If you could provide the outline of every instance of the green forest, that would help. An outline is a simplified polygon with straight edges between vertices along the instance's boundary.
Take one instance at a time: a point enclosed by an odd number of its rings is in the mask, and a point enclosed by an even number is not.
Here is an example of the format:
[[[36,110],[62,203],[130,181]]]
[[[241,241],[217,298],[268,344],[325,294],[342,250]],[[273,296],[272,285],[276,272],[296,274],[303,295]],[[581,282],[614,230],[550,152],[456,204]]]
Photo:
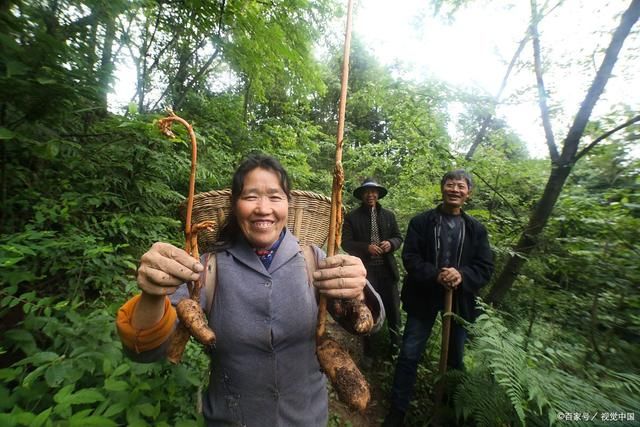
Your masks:
[[[0,155],[1,159],[0,274],[0,426],[203,426],[198,397],[205,385],[208,359],[198,345],[190,342],[181,365],[134,363],[125,357],[115,326],[115,313],[126,299],[139,292],[135,276],[139,258],[156,240],[184,246],[179,207],[188,193],[190,150],[187,131],[176,126],[176,138],[162,136],[157,124],[169,107],[192,124],[198,138],[197,192],[228,188],[235,167],[248,153],[259,151],[278,157],[291,175],[294,188],[331,195],[347,1],[329,0],[131,0],[0,0]],[[476,186],[465,210],[486,225],[497,266],[491,281],[481,292],[482,315],[469,329],[464,372],[450,372],[445,380],[457,383],[447,414],[453,426],[636,425],[640,417],[640,106],[607,97],[612,106],[605,114],[593,114],[612,80],[625,78],[620,66],[640,56],[640,0],[587,2],[594,14],[607,7],[615,18],[592,30],[599,43],[581,45],[572,62],[558,63],[546,56],[545,23],[572,1],[530,2],[528,21],[521,22],[523,39],[505,63],[503,85],[498,93],[486,93],[433,79],[415,80],[380,62],[356,32],[351,43],[343,159],[345,174],[345,209],[359,204],[350,194],[365,177],[373,177],[390,190],[382,205],[394,211],[403,234],[411,217],[438,204],[442,174],[461,167],[472,173]],[[439,331],[434,332],[419,368],[417,392],[406,423],[424,426],[434,412],[433,387],[438,376]],[[546,142],[548,156],[532,157],[525,141],[497,111],[501,104],[516,104],[525,99],[536,99],[540,124],[538,140]],[[571,111],[553,96],[564,82],[553,80],[553,68],[572,67],[590,82]],[[378,426],[387,406],[394,364],[386,360],[366,375],[379,392],[368,425]],[[110,105],[124,56],[131,58],[135,87],[125,108]],[[433,0],[422,11],[450,21],[473,0]],[[359,426],[348,412],[331,409],[330,426]],[[527,75],[529,84],[515,91],[506,90],[515,73]],[[463,106],[460,114],[451,114],[453,105]]]

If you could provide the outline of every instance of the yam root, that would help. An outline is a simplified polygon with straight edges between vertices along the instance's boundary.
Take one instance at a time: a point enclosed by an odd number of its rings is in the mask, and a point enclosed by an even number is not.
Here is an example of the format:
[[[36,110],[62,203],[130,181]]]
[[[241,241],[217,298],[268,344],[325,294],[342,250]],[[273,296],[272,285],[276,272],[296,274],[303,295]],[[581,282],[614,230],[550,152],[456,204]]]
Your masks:
[[[370,310],[364,302],[355,299],[345,300],[339,300],[331,300],[330,311],[336,320],[340,320],[345,319],[347,323],[353,327],[355,333],[360,334],[366,334],[370,332],[374,325],[374,321],[373,316]]]
[[[185,298],[178,303],[176,307],[176,311],[181,323],[186,327],[191,334],[197,341],[206,346],[214,345],[216,338],[215,334],[209,327],[203,311],[198,302],[190,298]]]
[[[172,364],[176,364],[180,363],[181,359],[187,343],[190,337],[190,334],[188,330],[182,322],[178,322],[178,324],[171,335],[169,345],[167,351],[167,358]]]
[[[341,348],[337,342],[329,338],[323,337],[317,348],[317,356],[320,363],[321,367],[328,377],[342,402],[346,403],[351,408],[362,412],[365,410],[370,400],[370,391],[368,383],[360,371],[347,352]]]
[[[214,332],[208,327],[208,323],[199,304],[201,286],[198,280],[189,284],[189,298],[183,300],[177,305],[176,310],[180,320],[171,337],[167,353],[167,358],[170,362],[175,364],[179,363],[190,336],[193,335],[198,341],[207,346],[213,345],[216,338]],[[161,130],[167,137],[176,137],[171,130],[172,122],[177,121],[186,127],[189,134],[191,146],[191,170],[189,182],[189,190],[185,220],[186,252],[190,254],[195,260],[199,260],[199,253],[197,243],[197,233],[202,229],[208,229],[216,224],[212,221],[205,221],[192,226],[192,215],[195,190],[195,181],[197,158],[197,143],[195,133],[191,125],[186,121],[169,110],[169,116],[157,122]]]

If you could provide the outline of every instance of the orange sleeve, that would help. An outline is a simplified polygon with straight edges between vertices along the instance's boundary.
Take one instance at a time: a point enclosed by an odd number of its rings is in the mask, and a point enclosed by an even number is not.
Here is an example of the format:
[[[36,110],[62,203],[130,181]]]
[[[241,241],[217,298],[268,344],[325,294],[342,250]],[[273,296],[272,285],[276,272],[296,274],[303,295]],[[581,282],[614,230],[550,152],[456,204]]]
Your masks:
[[[176,320],[176,312],[169,299],[165,297],[164,315],[155,325],[147,329],[142,329],[134,328],[131,324],[131,320],[136,306],[141,295],[136,295],[129,300],[118,310],[116,322],[118,333],[123,344],[130,349],[138,353],[154,349],[158,347],[165,342],[173,330]]]

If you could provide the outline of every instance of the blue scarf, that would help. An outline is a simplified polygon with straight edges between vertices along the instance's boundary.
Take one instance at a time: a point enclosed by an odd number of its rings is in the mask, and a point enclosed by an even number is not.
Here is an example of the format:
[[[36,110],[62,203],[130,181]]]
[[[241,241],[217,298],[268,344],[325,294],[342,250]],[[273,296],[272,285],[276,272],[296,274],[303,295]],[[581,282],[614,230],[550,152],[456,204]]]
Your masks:
[[[280,235],[278,239],[270,248],[266,249],[254,249],[255,252],[264,266],[267,271],[270,266],[274,255],[281,243],[285,235],[285,230],[283,230]]]

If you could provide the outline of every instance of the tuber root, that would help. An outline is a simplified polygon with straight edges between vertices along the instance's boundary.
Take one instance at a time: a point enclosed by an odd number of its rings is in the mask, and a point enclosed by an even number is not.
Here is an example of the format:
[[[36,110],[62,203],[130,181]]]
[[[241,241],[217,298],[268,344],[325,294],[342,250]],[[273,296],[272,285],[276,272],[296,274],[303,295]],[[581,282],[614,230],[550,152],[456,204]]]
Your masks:
[[[172,364],[176,364],[180,363],[181,359],[187,343],[190,337],[190,333],[189,332],[182,322],[178,322],[178,323],[172,334],[170,338],[169,345],[167,351],[167,358]]]
[[[370,332],[374,326],[374,322],[372,314],[370,310],[363,301],[353,300],[347,301],[348,310],[351,314],[355,331],[359,334],[365,334]]]
[[[171,363],[176,364],[180,362],[183,352],[191,334],[201,343],[207,346],[213,345],[216,338],[214,332],[208,327],[208,323],[199,304],[201,286],[199,280],[188,284],[189,298],[183,300],[175,307],[180,321],[171,336],[167,352],[167,358]],[[199,253],[197,245],[197,234],[199,230],[213,227],[216,223],[212,221],[204,221],[192,226],[192,215],[195,190],[195,181],[197,157],[197,143],[195,133],[191,125],[186,121],[169,110],[169,116],[157,122],[161,130],[167,137],[175,137],[170,127],[175,120],[187,128],[191,144],[191,170],[189,184],[189,190],[185,220],[186,250],[195,260],[199,260]]]
[[[206,346],[210,346],[214,344],[216,340],[215,334],[209,327],[203,311],[198,302],[190,298],[185,298],[178,303],[176,307],[176,311],[181,323],[186,327],[191,334],[197,341]]]
[[[317,356],[320,363],[321,367],[328,377],[342,402],[346,403],[350,408],[363,412],[366,408],[370,399],[370,392],[368,384],[366,380],[347,352],[341,348],[337,342],[329,338],[323,337],[317,347]]]
[[[330,310],[333,316],[336,320],[341,319],[339,320],[345,319],[348,324],[352,326],[354,332],[361,335],[369,333],[373,329],[374,323],[373,315],[370,310],[364,302],[354,299],[347,300],[341,299],[334,299],[329,302],[330,306]]]

